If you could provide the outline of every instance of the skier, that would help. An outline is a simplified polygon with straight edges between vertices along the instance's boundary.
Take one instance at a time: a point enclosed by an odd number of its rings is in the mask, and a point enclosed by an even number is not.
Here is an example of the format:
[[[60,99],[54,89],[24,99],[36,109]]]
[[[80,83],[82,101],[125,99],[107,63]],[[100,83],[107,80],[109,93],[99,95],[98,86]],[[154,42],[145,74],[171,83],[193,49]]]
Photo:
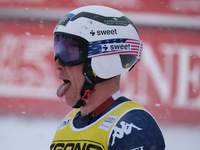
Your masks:
[[[54,31],[54,54],[55,60],[54,65],[58,72],[58,78],[64,82],[58,89],[57,92],[58,97],[64,97],[66,104],[74,108],[63,120],[58,127],[50,149],[53,150],[59,149],[60,150],[116,150],[164,150],[165,146],[164,139],[158,125],[152,115],[141,105],[121,95],[120,90],[120,77],[122,73],[130,71],[141,58],[141,53],[143,44],[139,36],[136,26],[122,13],[117,10],[108,7],[92,5],[78,8],[65,15],[57,24]]]

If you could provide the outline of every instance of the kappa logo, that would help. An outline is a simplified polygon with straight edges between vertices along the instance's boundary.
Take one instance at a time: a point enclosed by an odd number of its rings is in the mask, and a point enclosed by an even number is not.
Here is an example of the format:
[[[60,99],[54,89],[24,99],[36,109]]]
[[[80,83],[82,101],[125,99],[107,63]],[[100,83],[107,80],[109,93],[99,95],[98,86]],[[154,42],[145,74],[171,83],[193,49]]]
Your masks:
[[[90,33],[92,36],[97,35],[97,36],[106,35],[117,35],[117,29],[112,29],[114,30],[97,30],[96,32],[92,30],[91,29]]]
[[[112,136],[113,140],[112,138],[112,142],[111,146],[115,143],[115,139],[118,138],[120,139],[124,137],[124,134],[128,135],[132,132],[132,128],[134,128],[138,130],[142,130],[142,128],[140,128],[131,123],[129,124],[123,121],[120,122],[121,127],[122,128],[120,128],[116,126],[114,128],[114,132]]]

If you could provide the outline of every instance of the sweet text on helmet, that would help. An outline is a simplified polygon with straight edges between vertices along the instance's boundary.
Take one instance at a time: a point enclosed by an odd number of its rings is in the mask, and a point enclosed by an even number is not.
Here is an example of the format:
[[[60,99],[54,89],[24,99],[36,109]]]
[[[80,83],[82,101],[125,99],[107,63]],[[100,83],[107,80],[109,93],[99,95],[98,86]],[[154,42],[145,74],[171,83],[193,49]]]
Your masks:
[[[104,35],[117,35],[117,29],[112,29],[114,30],[100,30],[94,31],[92,29],[90,33],[93,37],[95,35],[99,36]]]

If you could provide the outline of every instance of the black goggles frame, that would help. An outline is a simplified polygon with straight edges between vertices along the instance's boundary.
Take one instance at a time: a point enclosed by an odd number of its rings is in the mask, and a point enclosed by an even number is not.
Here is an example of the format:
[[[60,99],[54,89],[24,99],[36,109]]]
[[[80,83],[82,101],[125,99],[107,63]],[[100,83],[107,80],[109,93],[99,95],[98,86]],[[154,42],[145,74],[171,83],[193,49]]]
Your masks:
[[[73,66],[78,65],[85,62],[87,60],[88,56],[88,41],[78,36],[65,33],[60,32],[56,32],[55,34],[54,32],[54,60],[56,61],[58,58],[60,62],[63,66]],[[56,41],[60,39],[61,38],[71,39],[74,40],[78,42],[79,53],[79,57],[75,60],[69,61],[70,60],[66,60],[66,57],[62,56],[63,55],[62,50],[57,51],[55,47]]]

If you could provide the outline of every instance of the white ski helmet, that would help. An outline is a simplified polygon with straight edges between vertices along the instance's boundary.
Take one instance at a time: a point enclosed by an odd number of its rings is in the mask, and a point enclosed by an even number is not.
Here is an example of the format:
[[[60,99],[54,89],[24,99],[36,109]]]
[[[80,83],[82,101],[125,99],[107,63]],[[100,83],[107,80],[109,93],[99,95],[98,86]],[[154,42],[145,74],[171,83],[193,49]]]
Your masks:
[[[55,59],[59,58],[61,62],[65,65],[76,65],[84,62],[91,57],[91,67],[93,74],[97,75],[100,79],[108,79],[121,74],[129,70],[141,59],[142,43],[139,37],[139,34],[134,24],[122,13],[114,9],[108,7],[92,5],[93,6],[87,6],[81,7],[72,11],[63,17],[59,22],[56,27],[54,31],[55,38],[54,45],[54,53]],[[69,38],[72,40],[68,40],[72,44],[78,45],[78,48],[74,48],[76,52],[63,52],[65,51],[69,51],[73,46],[67,48],[62,48],[66,46],[64,46],[62,41],[64,41]]]

